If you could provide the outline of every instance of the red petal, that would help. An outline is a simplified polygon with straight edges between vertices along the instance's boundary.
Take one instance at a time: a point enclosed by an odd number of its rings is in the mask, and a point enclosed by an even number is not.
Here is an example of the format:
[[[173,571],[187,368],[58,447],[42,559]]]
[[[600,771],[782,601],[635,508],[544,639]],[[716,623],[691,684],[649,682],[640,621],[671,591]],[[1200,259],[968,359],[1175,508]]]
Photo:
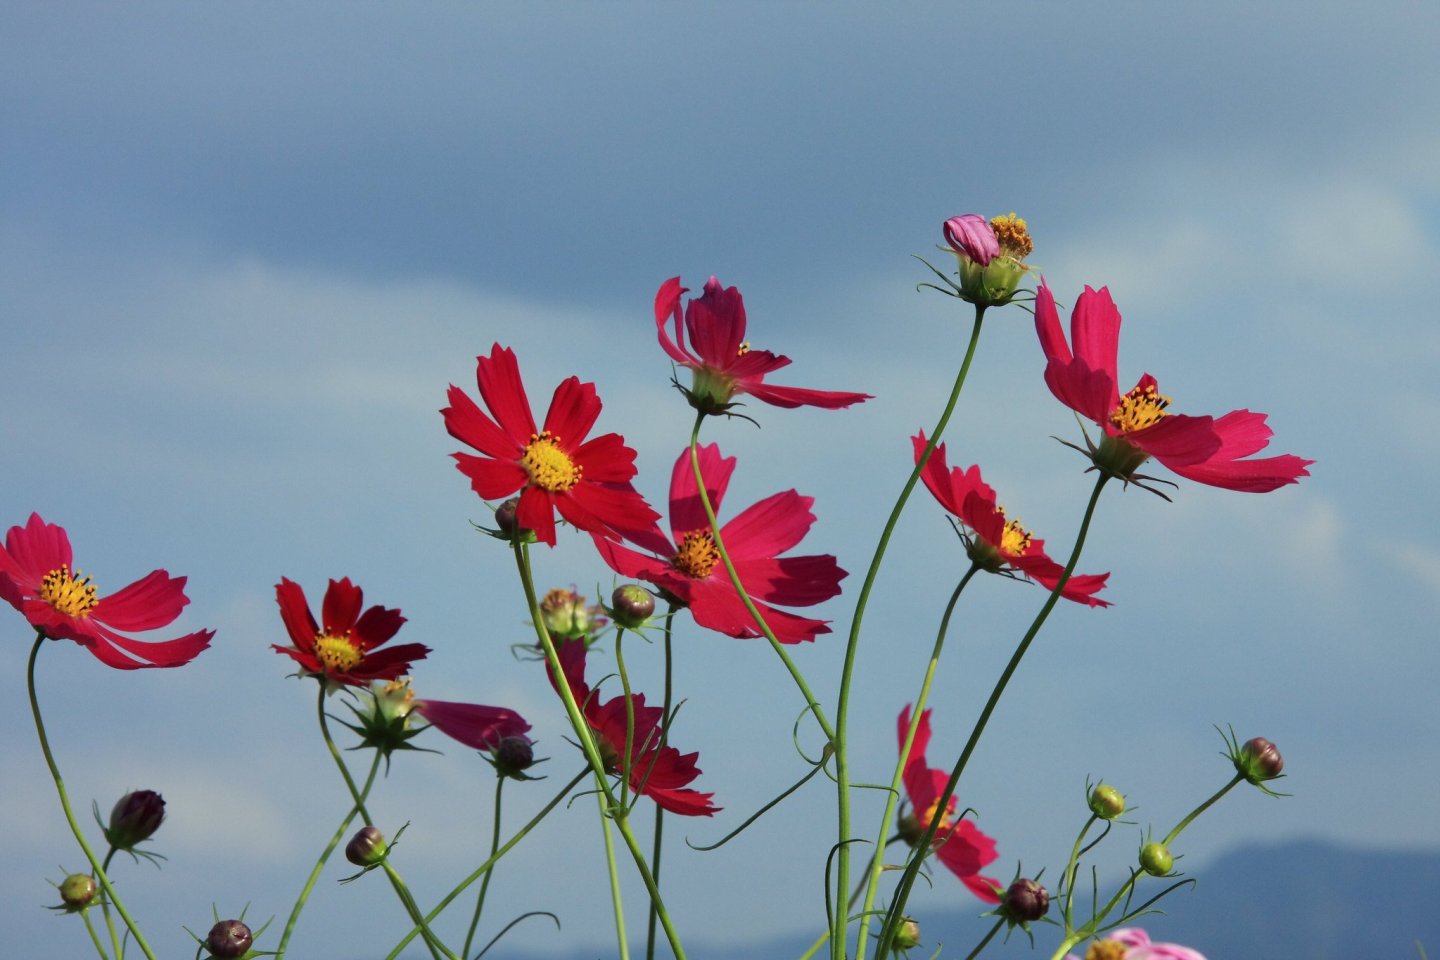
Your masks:
[[[477,380],[481,396],[501,428],[521,446],[537,433],[514,352],[495,343],[489,358],[477,356]]]
[[[91,613],[92,617],[118,630],[141,631],[162,627],[174,621],[189,601],[184,593],[185,577],[171,578],[165,570],[156,570],[108,597],[101,599]]]
[[[332,636],[344,636],[354,627],[363,604],[363,591],[346,577],[338,581],[330,580],[323,600],[322,623],[325,634]]]
[[[682,319],[681,298],[688,289],[681,286],[679,276],[668,279],[662,284],[657,292],[654,305],[658,339],[662,348],[669,357],[677,363],[687,366],[698,365],[698,360],[685,351]],[[673,318],[675,325],[677,342],[672,341],[668,333],[667,325]]]
[[[686,309],[685,324],[695,351],[704,364],[720,370],[727,370],[740,355],[739,350],[745,336],[746,318],[742,297],[736,287],[723,288],[713,275],[706,283],[702,296],[691,300]]]
[[[758,382],[744,381],[741,385],[742,390],[759,400],[783,408],[795,408],[801,406],[812,406],[824,409],[840,409],[872,398],[871,395],[856,392],[840,391],[827,391],[765,384]]]
[[[589,440],[573,451],[572,458],[583,470],[583,476],[586,481],[608,483],[622,483],[630,481],[637,473],[634,463],[636,452],[624,444],[624,438],[617,434],[609,433]]]
[[[848,573],[839,567],[835,557],[828,555],[808,555],[794,557],[735,560],[737,570],[743,582],[753,595],[769,602],[789,606],[811,606],[832,598],[841,592],[839,583]]]
[[[429,722],[442,732],[461,743],[478,750],[492,750],[505,737],[522,735],[531,729],[530,725],[514,710],[477,704],[432,700],[423,700],[415,702],[415,709]]]
[[[15,526],[8,529],[4,550],[0,552],[0,570],[14,578],[18,586],[30,591],[37,589],[42,578],[51,571],[73,563],[73,555],[66,531],[57,525],[48,524],[36,513],[32,513],[24,527]]]
[[[486,415],[472,399],[456,386],[450,385],[447,395],[449,405],[441,410],[448,433],[456,439],[490,456],[503,460],[515,460],[519,458],[525,442],[529,440],[528,434],[521,438],[512,437]]]
[[[177,667],[188,663],[209,646],[214,636],[214,631],[203,630],[171,640],[154,642],[146,642],[127,637],[96,623],[95,628],[98,637],[95,643],[88,645],[92,653],[108,665],[121,669]],[[107,648],[107,644],[131,654],[136,659],[125,665],[121,665],[115,652]]]
[[[569,453],[580,447],[597,419],[602,407],[593,383],[583,383],[574,375],[561,382],[555,389],[543,428],[562,441],[562,447]]]
[[[799,495],[796,491],[791,490],[772,495],[745,509],[721,528],[722,537],[733,561],[773,557],[795,546],[802,540],[816,519],[810,509],[814,502],[814,498]]]
[[[281,582],[276,586],[276,597],[284,623],[292,641],[298,649],[307,653],[313,650],[314,642],[319,633],[319,628],[309,610],[308,603],[302,587],[282,576]]]
[[[519,527],[534,531],[538,540],[554,547],[555,543],[554,503],[551,495],[539,487],[527,486],[521,493],[517,509],[516,522]]]
[[[482,499],[496,499],[510,496],[529,482],[528,474],[516,461],[504,462],[462,453],[456,453],[451,455],[456,461],[457,469],[470,479],[472,488]]]
[[[1106,286],[1096,292],[1087,285],[1078,298],[1072,313],[1071,326],[1071,341],[1076,360],[1090,371],[1102,374],[1113,384],[1118,382],[1118,340],[1122,319]]]
[[[1221,445],[1221,440],[1214,430],[1212,417],[1177,414],[1163,417],[1158,423],[1138,431],[1124,434],[1126,440],[1159,460],[1173,470],[1178,465],[1198,464],[1214,457]]]
[[[677,458],[672,471],[670,491],[670,522],[675,541],[679,542],[685,534],[697,530],[709,530],[709,522],[700,499],[690,457],[688,446]],[[701,474],[705,481],[707,495],[714,511],[718,515],[729,483],[737,462],[735,458],[723,458],[716,443],[698,446],[697,453]]]
[[[369,608],[361,614],[353,629],[352,635],[364,651],[371,650],[386,643],[395,635],[406,620],[399,609],[385,608],[377,605]]]

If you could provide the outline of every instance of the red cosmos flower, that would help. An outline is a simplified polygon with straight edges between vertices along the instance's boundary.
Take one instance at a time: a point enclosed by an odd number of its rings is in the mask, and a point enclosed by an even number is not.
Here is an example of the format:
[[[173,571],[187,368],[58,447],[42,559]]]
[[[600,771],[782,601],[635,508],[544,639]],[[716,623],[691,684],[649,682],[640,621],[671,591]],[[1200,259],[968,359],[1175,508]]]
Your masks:
[[[693,405],[707,413],[725,413],[734,395],[745,393],[771,405],[787,408],[809,405],[835,410],[872,398],[862,393],[816,390],[764,384],[765,375],[791,364],[790,358],[762,350],[752,350],[745,339],[746,315],[741,294],[736,287],[723,288],[713,275],[706,283],[702,297],[690,301],[682,313],[681,298],[689,289],[681,286],[679,276],[662,283],[654,302],[659,344],[674,361],[694,372],[693,389],[685,391]],[[666,326],[674,319],[676,337],[672,340]],[[695,352],[686,349],[685,338],[687,331]]]
[[[778,640],[784,643],[810,641],[830,630],[826,621],[801,617],[772,606],[811,606],[837,595],[846,573],[830,555],[778,557],[799,543],[816,519],[810,509],[814,500],[792,490],[778,493],[747,508],[721,527],[721,536],[743,584]],[[670,493],[670,519],[673,541],[652,524],[649,530],[627,534],[628,539],[654,553],[652,557],[595,537],[595,542],[604,560],[622,576],[645,579],[689,607],[697,624],[740,639],[762,636],[731,582],[717,550],[706,518],[686,447],[674,464]],[[699,459],[709,498],[718,515],[736,460],[722,457],[716,444],[699,447]]]
[[[524,735],[532,727],[519,714],[510,709],[476,704],[435,700],[416,700],[413,708],[441,732],[465,745],[481,751],[493,751],[504,737]]]
[[[1117,352],[1121,317],[1106,287],[1097,292],[1087,286],[1076,302],[1071,319],[1071,348],[1065,341],[1052,293],[1042,281],[1036,298],[1035,327],[1047,360],[1045,379],[1053,394],[1068,407],[1097,423],[1106,434],[1099,447],[1091,449],[1091,457],[1102,471],[1129,481],[1140,464],[1152,456],[1177,474],[1200,483],[1247,492],[1268,492],[1309,475],[1305,468],[1314,462],[1291,455],[1244,460],[1265,447],[1272,435],[1264,414],[1238,409],[1218,418],[1169,413],[1170,398],[1160,394],[1155,378],[1146,372],[1135,387],[1121,397],[1118,388]]]
[[[148,642],[127,637],[116,631],[140,631],[160,628],[174,621],[189,601],[184,593],[185,577],[172,578],[162,568],[108,596],[96,599],[98,591],[89,578],[73,568],[72,548],[65,530],[32,513],[25,527],[10,527],[0,551],[0,596],[21,612],[32,625],[52,639],[71,639],[89,650],[98,660],[118,670],[185,665],[208,647],[215,633],[206,629],[168,641]]]
[[[307,673],[338,684],[363,686],[374,680],[393,680],[408,672],[412,662],[426,657],[431,649],[420,643],[407,643],[376,652],[393,637],[405,621],[399,610],[373,606],[361,612],[364,592],[347,578],[329,581],[322,608],[323,630],[314,620],[302,587],[284,577],[276,587],[277,603],[294,648],[271,645],[273,649],[294,659]]]
[[[978,464],[964,470],[957,468],[947,470],[945,444],[941,443],[935,448],[922,473],[925,484],[940,504],[976,534],[968,543],[968,553],[972,560],[990,572],[1017,571],[1050,590],[1057,584],[1065,569],[1045,553],[1043,540],[1034,538],[1017,520],[1007,520],[1004,509],[998,505],[995,491],[982,480]],[[1100,575],[1073,575],[1067,582],[1060,596],[1094,607],[1110,605],[1094,596],[1107,584],[1108,572]],[[924,431],[912,438],[915,459],[918,464],[927,444]]]
[[[665,810],[684,816],[711,816],[720,809],[711,802],[714,793],[701,793],[688,787],[702,771],[697,767],[698,752],[682,754],[671,745],[660,746],[665,731],[662,726],[663,708],[646,706],[644,694],[632,694],[629,712],[623,695],[602,704],[584,681],[587,648],[583,641],[561,642],[557,651],[570,690],[590,727],[597,735],[597,745],[610,772],[619,773],[622,767],[620,759],[626,752],[628,713],[633,711],[634,725],[629,738],[629,762],[623,764],[632,791],[649,797]]]
[[[958,801],[952,796],[948,802],[935,836],[935,856],[979,898],[990,903],[998,903],[1004,887],[992,878],[981,876],[978,871],[997,858],[995,842],[966,819],[953,820]],[[914,846],[936,816],[939,799],[949,779],[949,772],[928,768],[925,755],[931,736],[930,721],[931,710],[922,713],[902,776],[906,791],[914,812],[902,818],[900,833]],[[908,703],[899,716],[897,724],[899,743],[902,748],[911,720],[911,709]]]
[[[450,436],[479,450],[483,456],[454,453],[458,469],[471,479],[473,490],[484,499],[503,498],[520,490],[516,525],[533,531],[540,541],[555,546],[555,510],[576,528],[604,536],[617,536],[616,531],[648,527],[658,516],[628,483],[635,474],[635,452],[614,432],[585,441],[602,407],[592,383],[582,383],[573,375],[556,388],[543,428],[537,433],[514,353],[496,343],[490,356],[476,358],[479,393],[495,419],[491,419],[460,389],[451,384],[448,393],[449,406],[441,410]]]

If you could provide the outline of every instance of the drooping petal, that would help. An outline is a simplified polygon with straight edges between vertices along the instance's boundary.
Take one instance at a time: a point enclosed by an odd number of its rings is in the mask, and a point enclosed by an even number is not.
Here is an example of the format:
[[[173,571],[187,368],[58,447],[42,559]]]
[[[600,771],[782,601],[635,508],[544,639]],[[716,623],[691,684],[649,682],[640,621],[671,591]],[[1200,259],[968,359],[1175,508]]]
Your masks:
[[[813,406],[825,409],[841,409],[873,397],[864,393],[844,391],[827,391],[774,385],[755,382],[747,382],[742,385],[745,392],[764,402],[783,408],[795,408],[801,406]]]
[[[143,578],[100,600],[90,613],[92,617],[118,630],[139,631],[159,628],[174,621],[189,601],[184,592],[186,577],[171,578],[165,570],[155,570]]]
[[[524,488],[519,498],[516,516],[517,527],[533,530],[538,541],[553,547],[555,543],[554,499],[550,493],[538,487],[531,485]]]
[[[738,639],[752,639],[764,636],[723,572],[717,568],[718,573],[703,581],[692,581],[690,603],[691,612],[697,624]],[[751,593],[752,601],[779,643],[790,644],[814,641],[819,635],[831,632],[827,621],[801,617],[776,608],[758,599]]]
[[[427,721],[451,738],[474,749],[485,751],[494,749],[502,738],[524,735],[532,726],[512,709],[467,703],[427,699],[415,701],[414,707]]]
[[[1241,459],[1267,447],[1272,432],[1266,423],[1266,416],[1246,410],[1235,410],[1213,421],[1210,427],[1221,443],[1209,458],[1199,462],[1178,463],[1157,454],[1157,458],[1174,472],[1194,481],[1243,492],[1269,492],[1309,475],[1306,468],[1314,462],[1292,455],[1246,460]]]
[[[657,292],[654,305],[658,339],[663,350],[675,362],[685,366],[695,366],[699,364],[698,359],[690,355],[685,348],[681,297],[689,290],[681,285],[679,276],[668,279],[662,284]],[[666,326],[673,320],[676,332],[676,341],[672,341]]]
[[[507,435],[522,446],[537,432],[514,352],[494,343],[490,357],[477,357],[477,382],[482,399]]]
[[[172,640],[148,642],[130,638],[107,628],[104,624],[96,623],[91,626],[99,638],[95,643],[86,645],[92,653],[108,665],[121,669],[140,668],[164,668],[180,666],[188,663],[210,646],[215,633],[210,630],[202,630]],[[130,654],[133,659],[128,666],[121,666],[107,649],[107,645]]]
[[[1115,375],[1110,371],[1093,369],[1081,357],[1072,355],[1061,328],[1053,297],[1047,285],[1042,282],[1035,302],[1035,322],[1042,349],[1047,359],[1044,379],[1052,392],[1063,404],[1097,423],[1104,423],[1118,401],[1118,389]],[[1091,322],[1096,322],[1103,311],[1103,303],[1092,303]],[[1090,332],[1092,349],[1100,349],[1098,332]]]
[[[1064,571],[1064,567],[1045,553],[1043,540],[1034,539],[1025,553],[1019,556],[1007,555],[1007,561],[1016,569],[1046,589],[1053,591]],[[1062,597],[1094,607],[1112,605],[1107,601],[1099,599],[1093,595],[1104,588],[1109,576],[1109,572],[1102,574],[1084,574],[1072,575],[1061,592]]]

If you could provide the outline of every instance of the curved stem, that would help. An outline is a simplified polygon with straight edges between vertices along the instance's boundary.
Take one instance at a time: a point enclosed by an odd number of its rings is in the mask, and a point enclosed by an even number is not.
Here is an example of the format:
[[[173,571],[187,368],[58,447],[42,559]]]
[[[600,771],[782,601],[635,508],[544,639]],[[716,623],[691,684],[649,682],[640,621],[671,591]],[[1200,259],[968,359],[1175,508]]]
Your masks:
[[[487,871],[482,881],[475,908],[462,951],[462,958],[468,958],[473,940],[482,912],[488,888],[493,871]],[[501,814],[503,787],[507,777],[502,775],[497,777],[494,805],[494,810],[490,856],[493,861],[499,848],[501,825]]]
[[[1091,826],[1100,818],[1093,812],[1082,828],[1075,842],[1063,875],[1059,893],[1064,899],[1063,915],[1064,927],[1067,934],[1072,931],[1074,895],[1074,885],[1084,840]]]
[[[1237,773],[1231,781],[1200,805],[1182,820],[1167,834],[1162,843],[1168,846],[1189,824],[1243,780],[1245,776]]]
[[[35,666],[39,651],[47,636],[39,629],[29,657],[27,669],[27,685],[32,714],[43,755],[49,768],[68,825],[91,866],[107,898],[114,906],[139,947],[149,960],[157,960],[155,955],[117,894],[105,870],[84,836],[73,813],[63,781],[49,744],[39,705],[35,682]]]

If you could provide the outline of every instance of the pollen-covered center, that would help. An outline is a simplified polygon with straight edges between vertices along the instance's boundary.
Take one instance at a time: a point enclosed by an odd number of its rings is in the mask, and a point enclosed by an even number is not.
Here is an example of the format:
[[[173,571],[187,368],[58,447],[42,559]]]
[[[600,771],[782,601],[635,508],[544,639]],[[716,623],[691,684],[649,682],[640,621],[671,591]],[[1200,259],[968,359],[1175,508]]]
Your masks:
[[[317,636],[314,646],[314,655],[326,672],[346,672],[357,666],[363,658],[363,653],[348,636],[336,636],[324,634]]]
[[[993,218],[990,222],[1003,253],[1021,261],[1033,251],[1033,242],[1029,234],[1026,221],[1012,212],[1010,214]]]
[[[80,575],[79,571],[72,572],[67,564],[47,573],[42,579],[39,590],[39,598],[48,603],[57,611],[70,617],[86,617],[97,604],[96,589],[88,576]]]
[[[939,800],[931,804],[918,819],[922,829],[928,829],[939,813],[939,821],[936,827],[936,836],[942,836],[953,830],[954,822],[948,815],[939,812]]]
[[[560,447],[561,438],[555,436],[547,430],[538,435],[532,435],[520,462],[533,484],[551,493],[567,491],[581,480],[582,469]]]
[[[1119,399],[1119,404],[1109,416],[1109,422],[1124,432],[1134,432],[1156,424],[1167,415],[1166,408],[1171,404],[1171,398],[1158,393],[1158,387],[1153,381],[1145,385],[1138,385]]]
[[[1085,960],[1123,960],[1127,951],[1125,945],[1119,941],[1107,940],[1097,940],[1090,945],[1085,954]]]
[[[737,356],[743,356],[752,350],[750,342],[746,341],[740,344],[737,350]]]
[[[1018,519],[1012,519],[1006,523],[1001,535],[1000,550],[1010,556],[1023,556],[1030,547],[1032,539],[1030,532],[1023,527]],[[996,511],[1003,513],[1003,509]]]
[[[710,530],[696,530],[684,535],[677,552],[671,562],[675,568],[695,579],[702,579],[708,576],[721,559]]]

